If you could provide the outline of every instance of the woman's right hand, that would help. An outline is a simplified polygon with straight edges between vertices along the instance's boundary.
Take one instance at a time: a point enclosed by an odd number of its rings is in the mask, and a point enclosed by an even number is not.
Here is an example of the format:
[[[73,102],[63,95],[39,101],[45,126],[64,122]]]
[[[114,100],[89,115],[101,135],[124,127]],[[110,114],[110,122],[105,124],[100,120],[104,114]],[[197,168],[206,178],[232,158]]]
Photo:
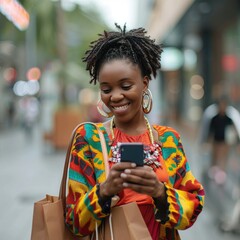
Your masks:
[[[103,199],[105,199],[113,196],[117,194],[121,191],[122,191],[124,187],[123,188],[124,179],[120,176],[124,171],[126,169],[132,169],[136,168],[136,164],[134,163],[126,162],[122,162],[113,165],[109,172],[109,174],[107,178],[104,182],[100,184],[100,197]]]

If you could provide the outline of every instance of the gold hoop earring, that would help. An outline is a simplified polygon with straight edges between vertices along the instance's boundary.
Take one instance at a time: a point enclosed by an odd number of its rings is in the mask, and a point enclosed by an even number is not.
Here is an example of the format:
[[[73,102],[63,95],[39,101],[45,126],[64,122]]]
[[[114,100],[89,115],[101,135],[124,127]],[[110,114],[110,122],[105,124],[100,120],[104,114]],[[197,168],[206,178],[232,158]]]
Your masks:
[[[103,103],[101,99],[99,99],[97,103],[97,109],[98,111],[103,117],[108,118],[112,117],[113,115],[113,114],[107,106]]]
[[[142,101],[142,108],[144,113],[147,114],[151,111],[152,107],[152,94],[150,90],[148,88],[147,90],[143,92]]]

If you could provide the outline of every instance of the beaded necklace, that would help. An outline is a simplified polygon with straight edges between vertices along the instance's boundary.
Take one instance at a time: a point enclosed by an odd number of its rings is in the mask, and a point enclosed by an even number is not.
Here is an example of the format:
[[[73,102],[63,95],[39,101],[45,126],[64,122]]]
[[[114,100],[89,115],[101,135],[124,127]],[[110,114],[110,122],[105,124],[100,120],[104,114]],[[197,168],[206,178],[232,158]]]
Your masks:
[[[146,123],[150,138],[151,144],[150,146],[146,145],[144,145],[144,164],[152,167],[153,169],[158,168],[161,166],[160,159],[159,161],[159,157],[161,153],[161,148],[160,143],[154,141],[154,139],[152,129],[148,120],[145,116],[144,118]],[[109,160],[110,161],[116,163],[120,162],[121,157],[120,148],[120,144],[122,143],[117,143],[116,145],[112,145],[112,144],[114,141],[114,130],[113,132],[114,124],[114,116],[111,120],[110,125],[110,130],[112,139],[110,143],[111,144],[112,156]]]

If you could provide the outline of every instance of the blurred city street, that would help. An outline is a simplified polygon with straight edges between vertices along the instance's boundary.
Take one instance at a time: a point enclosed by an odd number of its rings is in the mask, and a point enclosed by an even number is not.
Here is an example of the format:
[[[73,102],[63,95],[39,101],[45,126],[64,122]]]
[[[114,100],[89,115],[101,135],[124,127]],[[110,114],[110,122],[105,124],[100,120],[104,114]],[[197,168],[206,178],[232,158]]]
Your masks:
[[[22,129],[18,128],[14,128],[1,132],[0,137],[0,152],[1,156],[0,167],[1,194],[0,207],[1,214],[0,227],[0,235],[2,240],[13,240],[22,239],[26,240],[30,239],[32,219],[32,214],[34,201],[38,201],[47,193],[57,195],[59,188],[65,157],[65,150],[60,150],[56,151],[44,142],[39,128],[35,127],[31,137]],[[233,203],[231,196],[223,196],[226,192],[224,186],[215,186],[208,183],[206,202],[205,207],[196,224],[191,228],[185,231],[180,231],[183,240],[198,240],[202,239],[221,240],[230,240],[239,239],[239,235],[232,233],[222,233],[218,228],[221,218],[225,215],[227,211],[232,209]],[[207,161],[199,161],[194,139],[190,139],[189,135],[182,136],[184,147],[194,174],[205,184],[208,182],[202,179],[202,170]],[[186,129],[179,128],[178,131],[186,133]],[[211,194],[208,190],[211,189]]]
[[[24,129],[16,129],[14,128],[0,133],[0,171],[1,193],[0,208],[1,212],[0,225],[0,231],[1,239],[5,240],[30,239],[31,226],[33,206],[34,201],[42,199],[46,193],[58,195],[58,191],[64,162],[64,152],[46,153],[38,131],[34,131],[32,136],[25,135]]]
[[[193,173],[204,186],[206,193],[205,206],[196,223],[189,229],[179,232],[183,240],[231,240],[240,239],[240,50],[240,0],[116,0],[44,0],[40,1],[18,0],[0,0],[0,176],[1,188],[0,211],[0,240],[29,240],[31,235],[33,208],[34,202],[44,198],[45,194],[58,195],[65,159],[66,149],[72,129],[79,123],[85,121],[100,122],[104,120],[95,107],[99,101],[99,86],[96,80],[96,86],[86,70],[92,67],[83,60],[90,43],[96,40],[99,33],[111,32],[116,30],[115,22],[123,28],[121,39],[126,37],[125,30],[146,28],[146,34],[163,48],[160,62],[161,68],[149,83],[153,98],[153,107],[148,116],[150,122],[173,127],[181,134],[184,149]],[[235,215],[237,216],[235,231],[226,231],[228,226]],[[220,109],[219,101],[223,96],[226,100],[225,111]],[[222,138],[217,144],[215,137],[221,131]],[[223,125],[216,124],[216,116]],[[211,157],[211,153],[218,153],[218,157]],[[135,51],[130,44],[131,53]],[[141,58],[134,62],[143,62]]]

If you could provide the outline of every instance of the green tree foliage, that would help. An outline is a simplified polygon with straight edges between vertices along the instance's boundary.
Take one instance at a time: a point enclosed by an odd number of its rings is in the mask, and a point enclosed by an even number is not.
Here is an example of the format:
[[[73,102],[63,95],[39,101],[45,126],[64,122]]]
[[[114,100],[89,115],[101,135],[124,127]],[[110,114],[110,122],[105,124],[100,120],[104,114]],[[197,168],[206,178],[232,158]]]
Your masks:
[[[90,10],[82,9],[80,5],[77,4],[70,10],[59,9],[59,1],[47,0],[18,0],[28,12],[30,16],[30,24],[29,29],[22,31],[16,28],[13,23],[9,21],[6,17],[0,14],[0,41],[10,41],[15,45],[16,49],[20,48],[22,49],[27,48],[28,55],[26,58],[21,60],[21,68],[25,64],[25,69],[22,70],[23,74],[25,72],[30,58],[32,58],[31,54],[37,53],[35,58],[37,66],[43,69],[50,62],[59,62],[60,66],[59,67],[58,79],[62,90],[62,102],[65,103],[64,92],[67,84],[72,83],[79,87],[83,87],[89,82],[88,75],[85,70],[85,66],[82,61],[85,52],[88,48],[91,41],[97,38],[97,33],[101,32],[108,27],[101,18],[99,13],[93,10],[94,8]],[[13,63],[16,63],[16,58],[12,56]],[[35,47],[34,51],[31,51],[31,47]],[[28,57],[28,61],[25,60]]]
[[[102,31],[108,28],[100,16],[100,14],[93,10],[83,11],[79,5],[75,3],[75,7],[70,11],[64,11],[63,18],[62,31],[63,33],[67,51],[66,52],[67,56],[66,57],[67,61],[73,61],[81,65],[82,63],[81,59],[90,42],[97,37],[97,33]],[[57,14],[57,1],[45,0],[22,0],[19,1],[30,14],[30,22],[35,16],[36,20],[35,28],[36,38],[36,42],[38,58],[38,65],[45,61],[50,61],[58,57],[59,52],[57,48],[65,46],[58,46],[58,25],[57,21],[59,21]],[[21,31],[14,26],[7,18],[0,13],[0,40],[12,40],[16,46],[19,44],[25,44],[26,31]]]

